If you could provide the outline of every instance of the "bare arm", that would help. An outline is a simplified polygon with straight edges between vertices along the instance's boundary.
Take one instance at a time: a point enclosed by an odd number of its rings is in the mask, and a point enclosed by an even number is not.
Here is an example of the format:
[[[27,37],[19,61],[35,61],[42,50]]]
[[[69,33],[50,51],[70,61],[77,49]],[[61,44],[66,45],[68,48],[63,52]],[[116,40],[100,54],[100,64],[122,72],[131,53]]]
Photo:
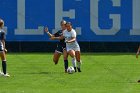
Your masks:
[[[45,31],[48,35],[49,37],[53,37],[54,35],[49,32],[48,27],[47,28],[46,26]]]
[[[56,37],[53,36],[49,39],[54,40],[60,40],[64,39],[64,38],[63,34],[62,36]]]
[[[74,37],[70,40],[66,41],[66,43],[70,43],[76,41],[76,37]]]

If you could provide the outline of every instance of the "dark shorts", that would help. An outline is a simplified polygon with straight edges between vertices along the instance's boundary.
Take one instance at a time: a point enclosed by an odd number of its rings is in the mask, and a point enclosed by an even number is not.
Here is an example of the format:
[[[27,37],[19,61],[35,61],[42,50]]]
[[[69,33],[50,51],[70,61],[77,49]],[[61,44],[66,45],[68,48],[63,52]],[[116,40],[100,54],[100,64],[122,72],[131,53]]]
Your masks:
[[[66,49],[66,46],[61,44],[57,44],[57,48],[56,46],[55,52],[62,53],[63,53],[63,50]]]

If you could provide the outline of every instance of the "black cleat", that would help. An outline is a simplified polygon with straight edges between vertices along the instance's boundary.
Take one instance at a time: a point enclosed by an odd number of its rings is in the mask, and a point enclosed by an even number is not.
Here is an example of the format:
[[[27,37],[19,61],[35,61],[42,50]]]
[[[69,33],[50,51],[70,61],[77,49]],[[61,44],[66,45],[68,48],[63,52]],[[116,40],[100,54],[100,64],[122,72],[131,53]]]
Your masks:
[[[75,72],[77,72],[76,67],[74,67]]]
[[[67,73],[67,69],[65,69],[65,73]]]
[[[81,72],[81,69],[77,67],[78,72]]]
[[[140,83],[140,80],[136,81],[139,83]]]
[[[54,62],[55,65],[59,64],[57,63],[59,62]]]

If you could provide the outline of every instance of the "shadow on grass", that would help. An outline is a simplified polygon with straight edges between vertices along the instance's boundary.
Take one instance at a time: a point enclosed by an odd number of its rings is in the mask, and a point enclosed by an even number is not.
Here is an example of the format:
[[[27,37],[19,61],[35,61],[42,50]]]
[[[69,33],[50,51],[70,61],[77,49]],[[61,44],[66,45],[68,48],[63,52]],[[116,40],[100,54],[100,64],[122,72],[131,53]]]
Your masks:
[[[84,53],[80,54],[85,56],[88,55],[103,56],[105,55],[108,56],[112,56],[117,55],[115,56],[119,55],[117,56],[122,55],[136,55],[136,53],[114,53],[108,52],[110,53]]]
[[[28,73],[24,73],[27,74],[40,74],[44,75],[57,74],[66,74],[63,72],[32,72]]]

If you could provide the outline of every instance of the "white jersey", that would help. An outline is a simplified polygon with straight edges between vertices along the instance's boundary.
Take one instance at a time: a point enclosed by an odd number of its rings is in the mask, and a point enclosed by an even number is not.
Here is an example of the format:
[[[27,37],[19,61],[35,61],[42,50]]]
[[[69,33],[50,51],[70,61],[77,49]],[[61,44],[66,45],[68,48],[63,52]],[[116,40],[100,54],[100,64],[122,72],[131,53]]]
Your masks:
[[[63,33],[64,38],[65,36],[65,41],[69,41],[70,40],[74,37],[76,38],[76,31],[73,29],[70,31],[65,30]],[[70,43],[66,43],[66,47],[67,51],[71,50],[80,51],[80,49],[79,45],[76,40]]]

